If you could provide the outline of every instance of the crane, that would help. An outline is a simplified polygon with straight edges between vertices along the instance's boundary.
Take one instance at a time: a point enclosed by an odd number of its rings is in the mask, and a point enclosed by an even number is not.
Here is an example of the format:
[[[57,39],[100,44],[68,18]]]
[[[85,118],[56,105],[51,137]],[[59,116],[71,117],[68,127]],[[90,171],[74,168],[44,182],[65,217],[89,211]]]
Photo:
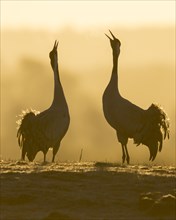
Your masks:
[[[118,141],[121,143],[122,151],[122,160],[123,164],[126,161],[129,165],[130,161],[130,157],[127,148],[128,138],[132,138],[137,146],[141,144],[145,145],[149,148],[150,156],[149,160],[153,161],[156,158],[157,152],[162,150],[163,141],[167,136],[169,139],[169,120],[167,115],[164,111],[163,108],[156,104],[151,104],[148,109],[144,110],[121,96],[118,86],[118,59],[120,54],[120,50],[121,44],[120,40],[116,38],[110,30],[109,30],[112,37],[109,37],[106,33],[105,35],[109,38],[113,56],[113,66],[111,75],[110,80],[103,94],[102,100],[103,104],[103,110],[105,118],[111,127],[115,129]]]
[[[54,162],[56,153],[57,153],[60,146],[61,141],[65,135],[69,127],[70,122],[70,118],[68,106],[66,100],[64,93],[63,87],[62,87],[59,75],[58,62],[58,55],[57,53],[58,41],[55,41],[54,46],[52,50],[49,54],[50,59],[50,63],[54,74],[54,95],[52,103],[50,107],[46,110],[40,113],[34,110],[27,110],[22,112],[21,117],[18,121],[18,126],[17,137],[19,146],[22,148],[22,153],[21,157],[24,161],[26,155],[30,161],[34,161],[36,154],[40,151],[42,151],[44,155],[44,163],[46,160],[46,155],[49,148],[53,148],[53,153],[52,162]]]

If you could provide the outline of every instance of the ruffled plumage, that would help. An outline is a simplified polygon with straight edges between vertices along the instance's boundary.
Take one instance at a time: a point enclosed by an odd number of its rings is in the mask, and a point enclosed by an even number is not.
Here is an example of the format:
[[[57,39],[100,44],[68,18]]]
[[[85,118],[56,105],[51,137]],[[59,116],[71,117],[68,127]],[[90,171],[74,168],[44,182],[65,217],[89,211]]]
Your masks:
[[[32,109],[26,109],[28,110],[23,110],[21,115],[19,115],[20,119],[16,122],[18,125],[18,129],[17,133],[18,143],[21,148],[23,147],[24,143],[25,140],[28,139],[29,136],[32,136],[30,135],[31,131],[31,127],[33,126],[34,119],[35,121],[35,116],[40,113]]]
[[[143,125],[140,131],[139,131],[134,135],[133,140],[134,138],[134,143],[138,145],[142,144],[146,145],[149,149],[150,153],[150,160],[154,160],[157,154],[158,150],[161,152],[163,144],[163,140],[167,137],[169,138],[169,119],[163,108],[156,104],[152,104],[145,112],[144,116]]]

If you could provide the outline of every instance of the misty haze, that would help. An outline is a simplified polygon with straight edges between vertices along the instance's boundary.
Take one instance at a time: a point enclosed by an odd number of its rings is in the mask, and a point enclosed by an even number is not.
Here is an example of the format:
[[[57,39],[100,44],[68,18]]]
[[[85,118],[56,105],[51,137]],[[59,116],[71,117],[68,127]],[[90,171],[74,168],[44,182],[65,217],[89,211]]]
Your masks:
[[[49,31],[37,31],[25,29],[13,30],[3,30],[1,34],[1,139],[1,185],[0,216],[2,220],[18,219],[29,220],[33,219],[40,220],[83,220],[104,219],[110,220],[121,219],[133,219],[146,220],[153,219],[174,220],[176,196],[175,183],[175,60],[175,50],[174,27],[153,28],[119,29],[111,27],[112,32],[121,40],[121,53],[119,59],[119,88],[122,96],[143,109],[147,109],[153,102],[162,106],[170,118],[170,139],[164,140],[162,152],[158,153],[154,162],[149,162],[150,153],[147,147],[143,145],[137,146],[129,139],[128,150],[131,158],[130,165],[121,164],[122,155],[121,146],[117,139],[115,131],[109,126],[104,117],[102,106],[102,96],[111,76],[112,66],[112,52],[109,41],[105,35],[108,31],[103,29],[87,29],[83,31],[66,27],[55,32]],[[39,152],[33,162],[21,161],[21,150],[18,145],[16,136],[18,115],[24,110],[31,108],[41,112],[49,108],[53,99],[54,81],[49,56],[55,40],[59,40],[58,51],[58,58],[61,82],[63,86],[69,109],[71,121],[68,131],[61,143],[61,147],[56,155],[55,163],[51,163],[52,151],[47,152],[47,162],[43,164],[43,153]]]
[[[0,200],[0,220],[148,220],[176,220],[176,191],[175,110],[175,1],[46,1],[4,1],[0,1],[1,33],[1,138],[0,165],[1,169]],[[36,116],[32,113],[28,114],[21,125],[20,115],[28,109],[32,109],[43,113]],[[57,63],[58,54],[59,76],[64,92],[63,94],[58,78]],[[162,141],[161,129],[169,137]],[[116,67],[118,63],[118,89],[115,81],[117,74]],[[127,135],[134,138],[128,140],[128,154],[126,148]],[[166,113],[170,119],[168,124]]]
[[[30,108],[40,111],[47,109],[51,104],[53,96],[53,75],[49,59],[49,52],[53,45],[55,39],[59,40],[58,53],[58,57],[61,80],[70,110],[71,121],[69,129],[61,144],[61,146],[56,156],[56,160],[63,161],[78,161],[81,149],[83,149],[83,161],[108,161],[121,162],[121,148],[120,144],[117,140],[115,132],[107,123],[104,118],[102,108],[102,95],[107,84],[110,78],[112,67],[112,54],[109,42],[104,34],[104,30],[98,30],[77,31],[67,27],[57,32],[35,31],[26,30],[12,31],[2,31],[2,37],[1,84],[1,119],[1,144],[2,148],[1,155],[2,159],[19,159],[21,154],[18,146],[16,137],[17,117],[23,110]],[[161,162],[165,164],[173,164],[175,159],[175,117],[175,96],[174,92],[175,88],[174,61],[174,28],[156,28],[122,29],[113,28],[113,31],[121,41],[121,53],[119,59],[119,85],[122,96],[144,109],[146,109],[153,103],[161,104],[170,118],[170,139],[164,141],[162,152],[157,155],[155,162]],[[130,139],[128,149],[131,156],[131,163],[148,163],[149,155],[148,149],[143,145],[136,147]],[[43,156],[39,152],[35,160],[40,160]],[[51,151],[47,155],[47,161],[51,160]]]

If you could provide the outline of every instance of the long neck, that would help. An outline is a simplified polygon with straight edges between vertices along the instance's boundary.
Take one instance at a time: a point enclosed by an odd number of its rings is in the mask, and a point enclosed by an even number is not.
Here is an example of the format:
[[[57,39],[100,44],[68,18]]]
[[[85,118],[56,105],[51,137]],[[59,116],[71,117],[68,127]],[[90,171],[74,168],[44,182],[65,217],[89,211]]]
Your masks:
[[[57,64],[53,66],[55,67],[52,67],[54,74],[54,94],[53,101],[51,106],[53,107],[57,107],[59,104],[59,107],[62,103],[66,103],[66,102],[63,89],[60,81],[58,66],[58,63],[55,63]]]
[[[119,93],[118,84],[118,56],[117,54],[113,52],[113,65],[111,77],[109,84],[111,85],[114,90],[115,88],[115,91]]]

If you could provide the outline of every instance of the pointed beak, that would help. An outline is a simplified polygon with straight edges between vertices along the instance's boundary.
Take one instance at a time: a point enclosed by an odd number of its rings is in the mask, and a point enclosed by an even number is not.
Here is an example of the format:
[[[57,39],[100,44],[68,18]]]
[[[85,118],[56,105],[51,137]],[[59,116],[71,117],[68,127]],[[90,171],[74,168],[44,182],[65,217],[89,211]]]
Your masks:
[[[54,45],[53,50],[56,49],[57,49],[58,45],[58,41],[56,39]]]
[[[112,40],[106,33],[105,35],[111,40]]]
[[[111,40],[117,40],[117,39],[109,29],[110,35],[111,33],[112,38],[110,38],[106,33],[105,35]]]
[[[116,39],[116,38],[110,30],[109,31],[114,40]]]

